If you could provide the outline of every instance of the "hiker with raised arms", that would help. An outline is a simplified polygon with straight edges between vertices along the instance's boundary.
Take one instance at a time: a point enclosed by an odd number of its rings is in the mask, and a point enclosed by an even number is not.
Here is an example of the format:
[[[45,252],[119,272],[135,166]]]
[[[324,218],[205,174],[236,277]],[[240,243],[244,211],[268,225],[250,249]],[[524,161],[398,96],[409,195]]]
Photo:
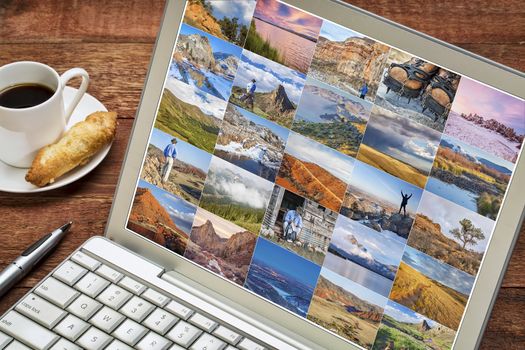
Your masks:
[[[406,218],[406,207],[408,203],[408,201],[412,196],[412,194],[408,195],[403,193],[403,192],[401,189],[402,201],[399,210],[398,214],[402,213],[401,212],[402,209],[404,213],[404,215]]]

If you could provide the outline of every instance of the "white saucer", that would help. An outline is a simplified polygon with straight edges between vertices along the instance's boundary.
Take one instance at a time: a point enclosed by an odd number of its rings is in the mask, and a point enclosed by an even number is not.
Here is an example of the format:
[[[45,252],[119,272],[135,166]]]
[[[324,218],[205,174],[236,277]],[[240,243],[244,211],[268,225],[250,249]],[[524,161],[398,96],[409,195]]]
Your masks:
[[[47,191],[61,187],[76,181],[90,172],[105,158],[111,147],[110,143],[99,152],[87,163],[58,178],[54,183],[44,187],[37,187],[25,181],[25,175],[28,169],[16,168],[6,164],[0,161],[0,191],[15,193],[30,193]],[[94,97],[86,93],[83,97],[74,111],[66,128],[68,129],[78,122],[83,120],[90,114],[97,111],[107,111],[104,105]],[[64,92],[64,101],[66,105],[72,100],[77,89],[66,86]]]

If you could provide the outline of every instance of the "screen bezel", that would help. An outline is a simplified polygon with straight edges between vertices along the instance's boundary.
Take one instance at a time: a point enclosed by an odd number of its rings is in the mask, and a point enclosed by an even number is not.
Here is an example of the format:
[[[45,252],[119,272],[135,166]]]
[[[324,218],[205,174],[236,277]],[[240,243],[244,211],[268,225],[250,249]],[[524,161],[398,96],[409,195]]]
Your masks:
[[[167,2],[145,85],[128,146],[106,230],[107,237],[164,267],[168,271],[175,271],[212,290],[225,296],[235,297],[235,302],[250,310],[255,314],[278,323],[286,330],[286,334],[293,338],[302,337],[324,348],[337,349],[360,348],[325,330],[305,319],[295,315],[254,294],[231,283],[126,228],[128,217],[157,110],[185,7],[187,2],[175,0]],[[357,8],[351,5],[335,0],[317,1],[285,0],[284,2],[393,46],[441,66],[524,99],[525,74],[519,72]],[[493,232],[492,238],[486,252],[460,326],[454,346],[461,349],[473,349],[478,346],[518,235],[524,212],[525,199],[519,193],[518,185],[525,183],[525,163],[521,150]]]

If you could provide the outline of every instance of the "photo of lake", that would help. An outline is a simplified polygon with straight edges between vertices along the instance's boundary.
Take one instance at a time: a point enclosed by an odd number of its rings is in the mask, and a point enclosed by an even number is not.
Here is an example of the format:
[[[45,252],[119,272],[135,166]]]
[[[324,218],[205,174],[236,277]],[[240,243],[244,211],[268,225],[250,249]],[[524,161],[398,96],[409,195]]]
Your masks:
[[[431,192],[440,194],[441,193],[447,193],[447,199],[466,208],[475,212],[477,212],[477,203],[476,201],[477,195],[474,193],[464,189],[462,189],[454,184],[444,182],[434,177],[430,177],[427,182],[426,189]]]

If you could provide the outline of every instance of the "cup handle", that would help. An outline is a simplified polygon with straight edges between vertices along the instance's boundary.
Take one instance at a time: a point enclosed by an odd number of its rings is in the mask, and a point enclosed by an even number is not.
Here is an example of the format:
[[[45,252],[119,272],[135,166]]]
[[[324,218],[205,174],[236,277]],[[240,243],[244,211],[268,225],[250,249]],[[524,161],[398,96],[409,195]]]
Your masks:
[[[62,74],[60,77],[62,88],[64,88],[70,80],[76,77],[81,77],[82,81],[79,88],[70,104],[66,107],[65,112],[65,119],[67,124],[74,110],[87,90],[89,83],[89,75],[84,69],[80,68],[72,68]]]

